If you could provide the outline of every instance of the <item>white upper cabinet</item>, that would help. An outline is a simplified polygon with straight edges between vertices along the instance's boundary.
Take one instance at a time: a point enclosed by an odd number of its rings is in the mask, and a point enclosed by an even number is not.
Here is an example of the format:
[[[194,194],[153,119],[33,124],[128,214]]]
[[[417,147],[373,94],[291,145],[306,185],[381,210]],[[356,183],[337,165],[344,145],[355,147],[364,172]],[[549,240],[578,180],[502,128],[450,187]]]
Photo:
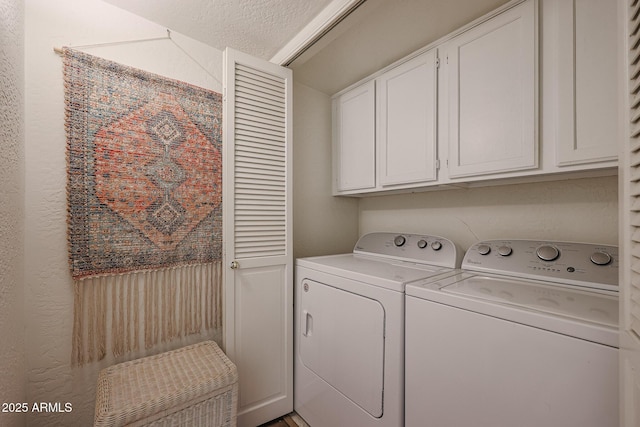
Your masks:
[[[449,176],[453,178],[516,171],[538,167],[537,114],[538,92],[537,76],[537,4],[535,0],[528,0],[462,33],[447,43],[449,150]]]
[[[437,149],[437,49],[432,49],[386,72],[376,79],[377,127],[378,160],[379,168],[379,181],[382,186],[398,185],[434,181],[437,177],[436,157]]]
[[[617,159],[617,146],[615,136],[617,132],[617,59],[617,8],[615,2],[599,0],[556,0],[557,27],[558,35],[557,50],[557,70],[558,84],[556,104],[558,109],[556,157],[558,166],[572,165],[591,162],[613,160]]]
[[[464,187],[509,182],[528,182],[553,179],[561,173],[563,178],[611,175],[617,173],[617,147],[615,142],[618,126],[617,32],[619,27],[618,8],[608,0],[513,0],[494,11],[377,72],[333,97],[334,118],[334,194],[353,195],[447,187]]]
[[[333,149],[334,193],[357,190],[364,190],[374,188],[376,184],[375,173],[375,85],[374,81],[369,81],[333,99]]]

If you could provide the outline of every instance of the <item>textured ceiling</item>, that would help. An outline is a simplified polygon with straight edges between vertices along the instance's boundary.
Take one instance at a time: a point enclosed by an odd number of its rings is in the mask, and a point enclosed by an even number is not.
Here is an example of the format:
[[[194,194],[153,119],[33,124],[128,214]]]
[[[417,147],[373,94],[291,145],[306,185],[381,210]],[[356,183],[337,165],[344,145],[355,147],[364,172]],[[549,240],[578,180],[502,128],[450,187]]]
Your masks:
[[[328,94],[333,94],[399,59],[472,21],[510,0],[367,0],[362,3],[352,0],[360,6],[291,64],[296,81]],[[102,0],[221,50],[228,46],[266,60],[270,59],[328,6],[346,3],[350,0]]]
[[[151,0],[103,0],[106,2],[133,13],[221,50],[228,46],[268,61],[329,4],[333,0]]]

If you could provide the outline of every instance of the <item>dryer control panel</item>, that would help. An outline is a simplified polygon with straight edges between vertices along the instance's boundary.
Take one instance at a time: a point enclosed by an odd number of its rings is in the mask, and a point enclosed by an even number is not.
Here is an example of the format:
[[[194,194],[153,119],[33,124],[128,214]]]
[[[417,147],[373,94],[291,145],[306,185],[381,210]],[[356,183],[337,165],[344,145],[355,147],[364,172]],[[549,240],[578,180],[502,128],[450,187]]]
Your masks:
[[[585,243],[521,240],[487,240],[475,244],[466,252],[462,265],[462,269],[529,278],[613,291],[618,291],[618,274],[619,262],[617,246],[603,245]]]
[[[460,268],[461,253],[452,241],[441,236],[383,232],[377,232],[364,235],[357,241],[353,253],[390,257],[402,261],[421,263],[451,268]]]

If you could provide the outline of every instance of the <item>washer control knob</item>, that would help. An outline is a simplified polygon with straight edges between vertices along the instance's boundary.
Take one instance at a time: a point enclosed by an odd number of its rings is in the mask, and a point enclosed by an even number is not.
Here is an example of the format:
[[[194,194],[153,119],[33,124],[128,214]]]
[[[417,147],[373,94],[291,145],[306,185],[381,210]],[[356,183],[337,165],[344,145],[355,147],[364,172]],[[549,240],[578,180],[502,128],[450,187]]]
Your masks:
[[[480,244],[477,248],[478,253],[481,255],[487,255],[491,252],[491,248],[489,245],[485,244]]]
[[[549,245],[543,245],[536,250],[536,254],[538,258],[544,261],[552,261],[558,258],[560,254],[559,250],[555,246]]]
[[[420,249],[424,249],[427,245],[427,241],[423,239],[422,239],[418,241],[417,245]]]
[[[400,235],[399,235],[394,238],[394,242],[395,246],[400,247],[404,245],[406,241],[406,239],[404,236]]]
[[[500,255],[505,257],[511,255],[512,253],[512,248],[509,246],[503,245],[498,248],[498,252]]]
[[[442,247],[443,246],[441,242],[435,241],[431,244],[431,248],[435,251],[439,251]]]
[[[605,252],[596,252],[592,254],[590,258],[593,264],[604,266],[604,265],[608,265],[612,260],[611,255]]]

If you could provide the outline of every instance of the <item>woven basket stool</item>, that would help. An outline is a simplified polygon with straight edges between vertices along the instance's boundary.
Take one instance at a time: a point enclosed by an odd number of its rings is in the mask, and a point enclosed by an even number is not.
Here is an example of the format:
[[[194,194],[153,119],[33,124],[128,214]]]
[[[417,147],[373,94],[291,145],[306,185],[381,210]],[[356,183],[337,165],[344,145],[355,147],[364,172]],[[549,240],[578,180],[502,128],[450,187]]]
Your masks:
[[[235,426],[237,418],[238,375],[236,368],[214,341],[207,341],[153,356],[118,364],[102,370],[99,375],[97,385],[94,426],[205,426],[210,427]]]

